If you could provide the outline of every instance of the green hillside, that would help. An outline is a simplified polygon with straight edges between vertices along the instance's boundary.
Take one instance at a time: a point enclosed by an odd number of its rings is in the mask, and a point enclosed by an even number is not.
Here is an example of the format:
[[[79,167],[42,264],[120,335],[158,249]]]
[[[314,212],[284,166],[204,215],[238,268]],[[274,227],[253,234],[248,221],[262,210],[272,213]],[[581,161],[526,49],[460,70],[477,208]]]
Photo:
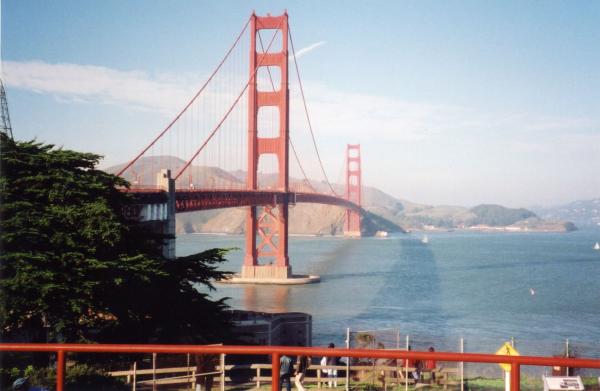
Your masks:
[[[460,229],[501,231],[505,226],[507,231],[541,231],[564,232],[576,229],[573,224],[561,219],[543,219],[527,209],[513,209],[498,205],[484,204],[469,208],[460,206],[442,205],[436,206],[416,203],[394,197],[374,187],[362,186],[362,207],[367,211],[363,217],[363,234],[372,235],[377,231],[402,232],[409,230],[449,230]],[[337,206],[311,204],[299,204],[290,208],[289,233],[294,234],[339,235],[343,233],[345,209]],[[232,208],[198,212],[183,213],[177,216],[177,232],[182,233],[202,232],[239,234],[244,232],[246,213],[244,208]],[[195,188],[210,187],[244,187],[246,173],[242,171],[228,172],[214,167],[192,166]],[[180,159],[168,156],[146,158],[131,170],[126,179],[146,185],[154,183],[157,171],[146,168],[168,165],[175,173],[183,163]],[[290,184],[298,191],[312,191],[302,180],[290,177]],[[262,174],[259,178],[260,183],[267,187],[276,182],[276,174]],[[319,192],[327,193],[331,190],[326,183],[312,180],[310,185]],[[337,194],[344,194],[346,186],[339,184],[332,184]],[[117,172],[123,165],[106,168],[110,172]],[[185,179],[180,185],[190,186]]]
[[[469,209],[476,216],[469,221],[469,225],[485,225],[493,227],[502,226],[508,226],[514,224],[519,221],[537,217],[534,213],[524,208],[514,209],[504,207],[499,205],[487,204],[482,204]]]

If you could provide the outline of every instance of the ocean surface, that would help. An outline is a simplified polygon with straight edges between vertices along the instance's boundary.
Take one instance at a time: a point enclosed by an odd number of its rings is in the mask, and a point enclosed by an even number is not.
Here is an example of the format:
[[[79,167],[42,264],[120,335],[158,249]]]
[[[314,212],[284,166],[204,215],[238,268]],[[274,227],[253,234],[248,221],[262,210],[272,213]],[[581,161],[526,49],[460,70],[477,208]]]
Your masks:
[[[428,244],[422,243],[423,233],[399,234],[384,238],[290,237],[290,258],[294,273],[321,275],[321,282],[317,284],[294,286],[217,285],[217,291],[210,293],[215,298],[230,297],[229,303],[233,308],[267,312],[297,311],[310,313],[313,317],[313,345],[322,345],[331,342],[343,347],[347,328],[352,331],[371,330],[388,347],[405,346],[407,335],[412,348],[419,350],[432,346],[439,350],[459,351],[461,337],[464,342],[464,351],[493,353],[506,341],[513,339],[521,354],[562,354],[567,338],[571,349],[579,356],[600,357],[600,251],[593,250],[594,243],[600,240],[600,230],[582,230],[569,233],[478,233],[464,232],[428,233]],[[238,272],[242,263],[244,236],[190,234],[177,237],[177,255],[184,255],[215,247],[240,248],[230,252],[224,269]]]

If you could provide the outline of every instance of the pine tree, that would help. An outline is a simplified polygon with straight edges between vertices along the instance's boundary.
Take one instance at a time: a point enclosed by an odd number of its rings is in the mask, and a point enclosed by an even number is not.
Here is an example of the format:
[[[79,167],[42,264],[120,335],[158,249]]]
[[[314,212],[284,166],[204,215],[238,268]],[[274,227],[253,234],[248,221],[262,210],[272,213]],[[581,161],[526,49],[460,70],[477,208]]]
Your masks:
[[[129,185],[123,179],[96,169],[100,156],[68,150],[37,142],[16,142],[1,133],[0,200],[0,330],[3,340],[80,342],[85,341],[112,342],[159,342],[164,343],[221,341],[227,338],[230,324],[226,305],[223,300],[212,301],[207,294],[198,291],[197,286],[213,288],[211,282],[227,275],[216,268],[224,261],[225,250],[217,249],[170,261],[162,258],[154,249],[161,238],[124,219],[121,212],[123,206],[132,202],[132,196],[118,190]]]

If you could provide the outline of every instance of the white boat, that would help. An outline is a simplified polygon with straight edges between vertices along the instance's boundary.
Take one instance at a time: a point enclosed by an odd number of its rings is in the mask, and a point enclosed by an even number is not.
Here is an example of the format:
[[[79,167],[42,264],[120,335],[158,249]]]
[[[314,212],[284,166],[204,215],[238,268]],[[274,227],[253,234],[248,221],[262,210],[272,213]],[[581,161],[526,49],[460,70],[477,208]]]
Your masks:
[[[375,236],[378,237],[386,237],[388,236],[388,232],[386,231],[376,231]]]
[[[600,250],[600,243],[598,242],[596,242],[593,248],[596,250]]]
[[[429,241],[428,236],[426,235],[424,235],[421,241],[423,244],[427,244]]]

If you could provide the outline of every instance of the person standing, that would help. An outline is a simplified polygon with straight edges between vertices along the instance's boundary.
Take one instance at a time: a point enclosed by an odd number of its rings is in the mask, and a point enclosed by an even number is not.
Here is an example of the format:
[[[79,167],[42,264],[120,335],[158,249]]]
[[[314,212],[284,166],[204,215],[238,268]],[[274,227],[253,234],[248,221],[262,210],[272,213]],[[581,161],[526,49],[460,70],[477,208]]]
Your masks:
[[[291,391],[291,376],[293,369],[292,361],[291,358],[283,354],[280,359],[280,372],[279,389],[281,390],[285,381],[287,391]]]
[[[425,360],[424,365],[424,370],[425,370],[431,373],[431,379],[434,383],[435,382],[436,378],[435,372],[437,364],[436,360],[432,359],[428,359],[430,360]],[[433,346],[429,347],[428,351],[430,352],[434,352],[435,350]]]
[[[406,368],[410,368],[413,370],[408,374],[410,379],[414,379],[415,383],[419,383],[420,379],[420,372],[421,362],[418,360],[410,359],[406,359],[404,363],[405,364]],[[412,348],[409,344],[408,348],[408,352],[412,350]]]
[[[337,369],[333,368],[327,368],[322,371],[324,372],[330,380],[328,382],[328,387],[331,388],[333,383],[333,387],[337,387]],[[337,357],[328,357],[324,356],[321,361],[321,365],[324,366],[332,367],[337,365]],[[332,349],[336,347],[334,343],[330,343],[327,347]]]
[[[300,391],[306,391],[303,385],[303,381],[307,370],[309,366],[309,357],[305,355],[299,355],[296,362],[297,364],[297,368],[296,372],[295,381],[296,388]]]

